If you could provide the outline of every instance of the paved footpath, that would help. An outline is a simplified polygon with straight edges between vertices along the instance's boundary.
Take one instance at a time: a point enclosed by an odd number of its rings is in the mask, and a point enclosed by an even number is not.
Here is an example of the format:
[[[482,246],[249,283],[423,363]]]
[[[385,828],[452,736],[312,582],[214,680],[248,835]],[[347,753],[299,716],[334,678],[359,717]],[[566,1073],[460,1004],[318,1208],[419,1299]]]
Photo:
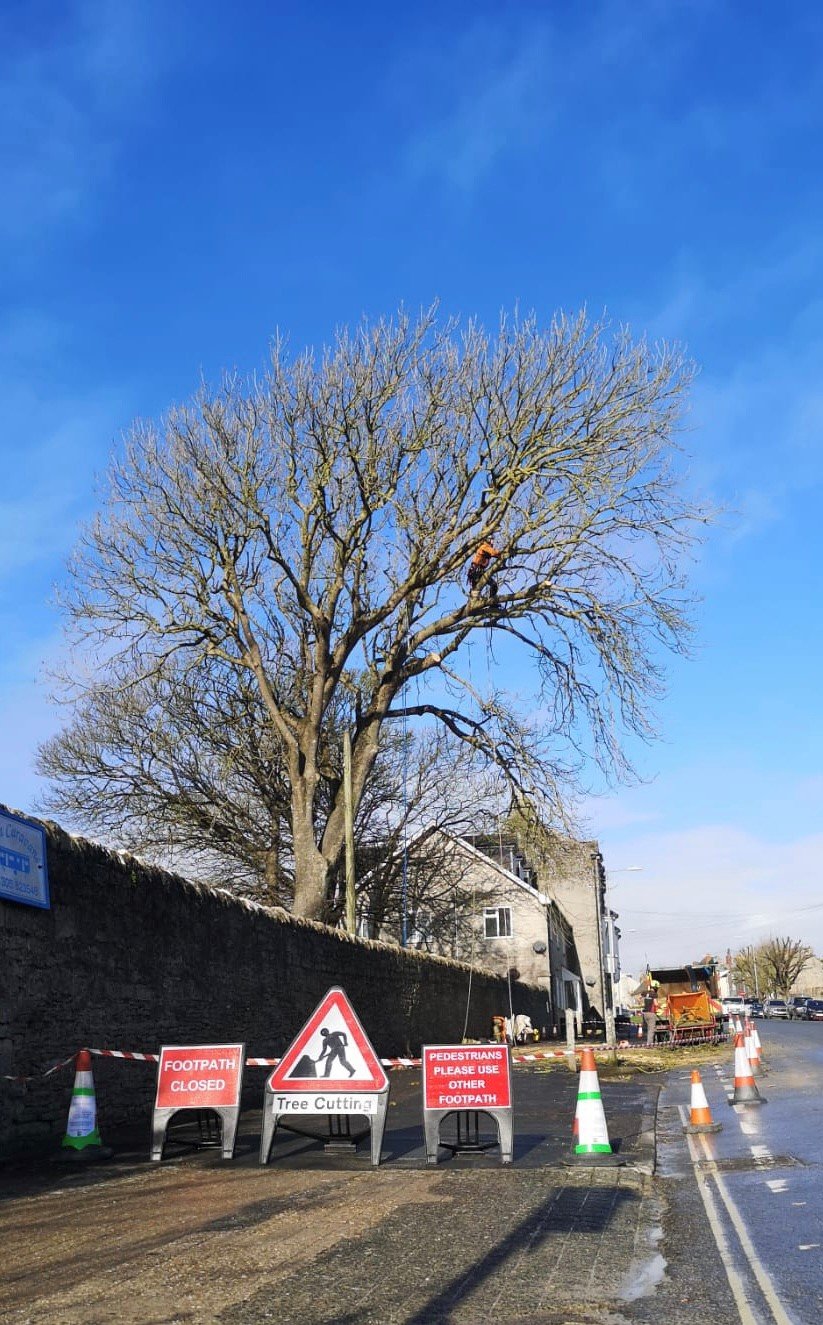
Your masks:
[[[133,1322],[137,1325],[295,1323],[350,1325],[439,1322],[468,1325],[495,1320],[548,1325],[652,1321],[665,1197],[652,1175],[657,1076],[601,1083],[611,1140],[619,1161],[607,1167],[578,1166],[570,1155],[577,1079],[568,1071],[518,1067],[515,1072],[515,1152],[513,1165],[502,1168],[495,1152],[453,1159],[445,1149],[438,1168],[426,1168],[422,1140],[419,1071],[394,1073],[383,1165],[373,1171],[365,1143],[359,1152],[325,1152],[321,1144],[299,1137],[277,1138],[269,1167],[258,1165],[260,1114],[243,1114],[236,1158],[224,1163],[215,1152],[172,1146],[163,1165],[153,1165],[111,1136],[115,1160],[81,1169],[46,1163],[0,1168],[0,1237],[5,1271],[0,1282],[0,1319],[4,1322]],[[668,1321],[678,1321],[676,1284],[670,1286]],[[684,1307],[684,1322],[698,1319]]]

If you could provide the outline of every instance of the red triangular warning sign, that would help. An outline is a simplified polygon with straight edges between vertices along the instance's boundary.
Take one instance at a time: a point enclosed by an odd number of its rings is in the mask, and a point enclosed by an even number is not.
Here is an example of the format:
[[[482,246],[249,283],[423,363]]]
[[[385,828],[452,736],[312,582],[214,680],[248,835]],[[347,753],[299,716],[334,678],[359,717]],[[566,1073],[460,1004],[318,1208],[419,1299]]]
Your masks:
[[[344,1090],[348,1092],[375,1092],[388,1088],[388,1079],[345,992],[339,988],[332,988],[327,993],[290,1046],[267,1082],[270,1090],[293,1091]]]

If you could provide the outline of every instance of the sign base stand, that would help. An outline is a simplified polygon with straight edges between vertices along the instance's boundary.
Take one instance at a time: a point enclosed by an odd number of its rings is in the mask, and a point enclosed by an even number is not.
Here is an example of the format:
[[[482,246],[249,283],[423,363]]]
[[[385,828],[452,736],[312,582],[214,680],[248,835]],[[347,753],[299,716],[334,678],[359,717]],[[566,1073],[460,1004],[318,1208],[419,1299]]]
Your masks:
[[[324,1147],[325,1151],[356,1150],[360,1140],[370,1133],[371,1164],[376,1168],[380,1164],[387,1114],[389,1092],[388,1088],[380,1092],[364,1092],[362,1101],[369,1127],[353,1135],[351,1131],[351,1115],[358,1116],[356,1107],[336,1112],[327,1112],[329,1130]],[[281,1120],[286,1116],[293,1118],[295,1109],[306,1102],[302,1092],[290,1092],[271,1088],[267,1082],[264,1097],[260,1157],[259,1161],[262,1166],[269,1162],[277,1128],[318,1140],[325,1138],[301,1130]],[[283,1108],[277,1108],[278,1102],[287,1106]],[[305,1111],[311,1115],[311,1108]]]
[[[162,1161],[168,1125],[174,1115],[184,1111],[183,1109],[165,1108],[155,1108],[153,1115],[150,1160],[157,1162]],[[221,1147],[223,1159],[231,1159],[233,1156],[240,1111],[239,1107],[213,1107],[212,1112],[218,1115],[221,1121]]]
[[[451,1150],[453,1154],[466,1154],[481,1153],[499,1146],[499,1139],[491,1141],[480,1141],[480,1111],[468,1112],[458,1111],[456,1115],[457,1133],[456,1143],[451,1143],[439,1138],[439,1146]]]
[[[503,1164],[511,1164],[513,1159],[513,1141],[512,1112],[510,1108],[473,1111],[433,1110],[424,1111],[424,1129],[427,1165],[438,1165],[438,1149],[442,1147],[451,1150],[453,1154],[468,1153],[481,1153],[499,1145]],[[480,1112],[492,1118],[498,1128],[498,1142],[480,1142],[479,1137],[479,1118]],[[441,1141],[439,1134],[442,1120],[456,1113],[458,1131],[456,1144]]]

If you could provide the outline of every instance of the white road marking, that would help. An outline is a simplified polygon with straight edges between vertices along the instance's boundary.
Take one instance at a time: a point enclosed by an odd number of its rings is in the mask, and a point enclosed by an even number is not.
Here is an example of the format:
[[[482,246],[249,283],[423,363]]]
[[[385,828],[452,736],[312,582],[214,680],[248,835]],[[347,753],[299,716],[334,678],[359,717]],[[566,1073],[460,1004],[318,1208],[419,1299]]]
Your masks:
[[[725,1205],[742,1247],[757,1282],[771,1310],[777,1325],[792,1325],[791,1319],[782,1305],[771,1278],[759,1258],[750,1237],[745,1223],[729,1192],[722,1175],[715,1170],[713,1174],[718,1191]],[[711,1159],[711,1150],[706,1144],[706,1136],[700,1136],[706,1156]]]
[[[814,1243],[810,1244],[799,1244],[798,1249],[803,1251],[820,1247],[821,1243]]]
[[[716,1204],[705,1175],[697,1166],[699,1156],[694,1137],[687,1133],[686,1138],[693,1165],[698,1188],[706,1213],[737,1308],[741,1325],[758,1325],[758,1318],[754,1313],[743,1281],[733,1262],[732,1255],[718,1213]],[[684,1106],[678,1106],[684,1127],[687,1121],[687,1112]]]
[[[788,1182],[784,1179],[775,1179],[773,1180],[767,1180],[766,1185],[772,1192],[776,1193],[785,1192],[788,1188]]]
[[[760,1260],[743,1219],[714,1160],[712,1149],[705,1136],[694,1137],[687,1133],[686,1139],[697,1183],[707,1216],[738,1311],[741,1325],[756,1325],[760,1318],[752,1304],[751,1285],[745,1281],[736,1267],[735,1260],[722,1224],[710,1185],[712,1178],[737,1236],[745,1260],[771,1312],[775,1325],[794,1325],[781,1302],[771,1278]],[[688,1118],[688,1112],[683,1105],[678,1107],[684,1127]],[[699,1139],[707,1163],[698,1166],[700,1155],[697,1144]],[[766,1147],[751,1147],[752,1151],[763,1150],[769,1153]]]

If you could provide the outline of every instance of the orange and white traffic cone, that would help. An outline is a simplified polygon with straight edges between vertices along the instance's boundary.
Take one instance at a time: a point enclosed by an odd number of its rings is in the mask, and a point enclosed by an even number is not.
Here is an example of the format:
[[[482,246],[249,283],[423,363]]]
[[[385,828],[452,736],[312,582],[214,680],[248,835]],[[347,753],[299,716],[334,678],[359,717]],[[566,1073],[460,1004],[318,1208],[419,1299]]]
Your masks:
[[[746,1051],[744,1037],[741,1032],[735,1039],[735,1059],[734,1092],[731,1104],[756,1105],[764,1102],[757,1088]]]
[[[744,1043],[751,1070],[753,1076],[757,1076],[760,1072],[759,1059],[754,1042],[751,1023],[746,1018],[744,1036]]]
[[[683,1128],[686,1133],[713,1133],[721,1130],[722,1124],[713,1121],[699,1071],[695,1069],[691,1075],[690,1122]]]
[[[91,1056],[88,1050],[84,1049],[77,1054],[75,1077],[66,1130],[61,1145],[61,1157],[67,1159],[80,1159],[85,1160],[107,1158],[113,1153],[109,1148],[103,1146],[97,1124],[96,1098],[93,1078]]]
[[[575,1120],[576,1138],[574,1153],[576,1157],[612,1155],[612,1150],[609,1139],[594,1056],[592,1048],[583,1048],[582,1053]]]
[[[752,1034],[757,1056],[758,1063],[762,1065],[762,1046],[756,1024],[753,1021],[752,1026]]]

